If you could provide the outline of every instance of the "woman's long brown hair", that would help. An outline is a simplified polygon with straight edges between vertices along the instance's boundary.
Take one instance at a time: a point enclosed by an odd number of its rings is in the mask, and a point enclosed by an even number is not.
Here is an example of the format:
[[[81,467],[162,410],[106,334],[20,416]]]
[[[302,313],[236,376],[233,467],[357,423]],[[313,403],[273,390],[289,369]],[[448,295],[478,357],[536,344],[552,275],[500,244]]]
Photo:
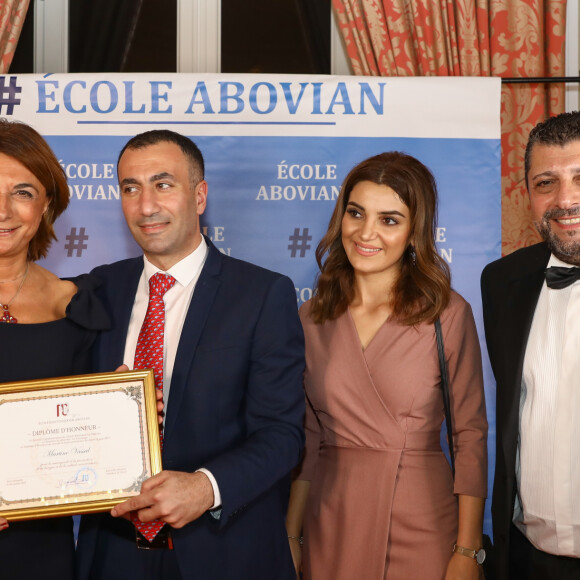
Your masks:
[[[411,221],[410,237],[416,257],[413,265],[410,246],[404,254],[401,271],[391,294],[392,317],[402,323],[408,325],[434,321],[448,304],[450,297],[450,272],[448,266],[436,251],[435,238],[437,211],[437,191],[435,179],[429,170],[416,158],[400,152],[386,152],[365,160],[352,169],[344,181],[326,233],[317,247],[316,257],[320,270],[312,302],[311,314],[315,323],[322,323],[336,318],[345,312],[354,297],[354,272],[342,244],[342,222],[352,189],[359,183],[365,181],[390,187],[409,209]]]

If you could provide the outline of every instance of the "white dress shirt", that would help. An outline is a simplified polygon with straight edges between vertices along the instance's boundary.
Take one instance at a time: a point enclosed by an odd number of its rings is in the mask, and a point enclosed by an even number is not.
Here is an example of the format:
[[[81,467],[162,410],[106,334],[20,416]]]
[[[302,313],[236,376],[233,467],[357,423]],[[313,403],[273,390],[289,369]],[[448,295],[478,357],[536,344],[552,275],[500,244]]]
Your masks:
[[[562,289],[549,289],[544,281],[536,308],[525,354],[520,403],[520,424],[517,469],[518,491],[513,522],[539,550],[558,555],[580,557],[580,281]],[[548,266],[571,267],[551,255]]]
[[[198,280],[207,256],[208,249],[205,239],[201,235],[201,242],[195,250],[164,273],[170,274],[176,279],[176,283],[164,294],[165,312],[164,347],[163,358],[163,396],[165,412],[168,413],[168,400],[173,370],[178,346],[186,315]],[[155,266],[144,256],[144,269],[138,284],[128,329],[124,354],[124,364],[133,369],[137,341],[147,310],[149,299],[149,279],[158,272],[164,272]],[[214,505],[211,509],[221,505],[221,498],[217,482],[211,473],[203,468],[199,468],[208,476],[214,491]]]

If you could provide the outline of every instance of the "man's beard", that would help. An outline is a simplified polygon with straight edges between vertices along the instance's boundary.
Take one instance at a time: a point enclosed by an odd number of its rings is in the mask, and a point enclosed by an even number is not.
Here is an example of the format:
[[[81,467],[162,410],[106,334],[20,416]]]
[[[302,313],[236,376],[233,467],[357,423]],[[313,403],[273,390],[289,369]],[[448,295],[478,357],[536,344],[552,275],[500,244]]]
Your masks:
[[[560,260],[567,263],[580,266],[580,236],[577,231],[571,231],[569,235],[569,240],[564,240],[557,236],[552,230],[551,224],[550,220],[565,217],[580,216],[580,207],[575,207],[568,210],[557,209],[549,210],[544,213],[540,222],[534,222],[535,226],[542,237],[546,242],[552,253]]]

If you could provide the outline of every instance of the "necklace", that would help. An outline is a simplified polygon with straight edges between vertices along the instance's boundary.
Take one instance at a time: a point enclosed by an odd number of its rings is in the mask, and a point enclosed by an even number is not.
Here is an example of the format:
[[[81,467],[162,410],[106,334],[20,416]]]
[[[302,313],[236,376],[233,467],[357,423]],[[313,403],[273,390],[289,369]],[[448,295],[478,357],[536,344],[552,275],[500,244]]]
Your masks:
[[[0,307],[3,309],[2,316],[0,316],[0,322],[5,323],[17,323],[18,321],[9,311],[9,307],[14,301],[20,292],[23,286],[27,276],[29,269],[29,262],[27,262],[26,270],[24,274],[16,292],[10,301],[6,304],[0,303]]]
[[[3,284],[14,282],[15,282],[26,276],[28,269],[28,261],[27,263],[27,268],[26,268],[24,273],[13,279],[7,280],[0,280],[0,285]]]

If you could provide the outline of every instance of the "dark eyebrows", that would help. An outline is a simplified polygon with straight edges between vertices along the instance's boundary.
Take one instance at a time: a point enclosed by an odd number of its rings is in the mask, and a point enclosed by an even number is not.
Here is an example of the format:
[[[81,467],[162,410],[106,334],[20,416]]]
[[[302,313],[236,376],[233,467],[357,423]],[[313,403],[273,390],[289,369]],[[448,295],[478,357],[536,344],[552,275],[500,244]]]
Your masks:
[[[543,171],[535,175],[530,176],[530,180],[534,181],[540,178],[548,177],[550,178],[554,177],[558,178],[559,177],[559,173],[558,171],[554,171],[547,169],[549,170]],[[580,174],[580,167],[576,167],[572,168],[574,174],[576,175]]]
[[[167,179],[174,179],[174,175],[168,172],[161,172],[161,173],[153,175],[149,178],[149,183],[153,183],[160,180]]]
[[[557,176],[557,173],[549,170],[546,170],[530,177],[532,178],[530,179],[534,180],[545,177],[552,177]]]
[[[17,184],[12,188],[14,189],[25,188],[29,188],[33,189],[38,192],[38,188],[33,184],[25,182]]]
[[[162,173],[155,174],[148,178],[148,183],[154,183],[161,180],[166,179],[175,179],[172,173],[166,172],[160,172]],[[123,179],[120,183],[121,186],[130,185],[137,185],[140,183],[137,179],[130,177]]]
[[[121,186],[137,184],[138,183],[136,179],[132,178],[124,178],[120,183]]]
[[[396,210],[386,210],[388,211],[383,211],[379,212],[379,215],[383,215],[388,216],[395,215],[405,218],[403,217],[407,217],[402,213]],[[360,210],[365,211],[365,208],[359,204],[356,203],[356,202],[350,201],[347,203],[347,207],[349,206],[353,206]]]

